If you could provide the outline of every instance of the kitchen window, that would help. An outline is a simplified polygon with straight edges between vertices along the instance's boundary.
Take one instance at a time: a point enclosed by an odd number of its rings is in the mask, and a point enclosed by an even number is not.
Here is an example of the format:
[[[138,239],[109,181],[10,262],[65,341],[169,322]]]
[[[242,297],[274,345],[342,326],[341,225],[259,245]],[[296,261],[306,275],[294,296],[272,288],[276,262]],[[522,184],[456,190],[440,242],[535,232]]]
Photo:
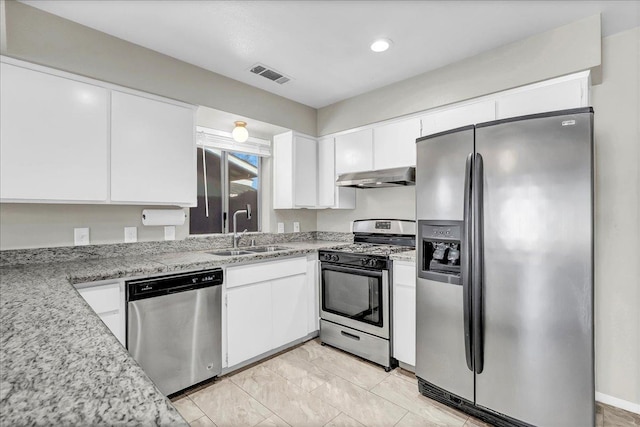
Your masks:
[[[206,128],[198,127],[197,136],[197,206],[190,209],[190,234],[194,235],[218,233],[227,233],[233,229],[233,213],[237,210],[244,209],[249,203],[253,211],[252,218],[247,221],[246,216],[238,216],[237,230],[260,231],[261,177],[261,158],[270,154],[270,142],[251,138],[245,143],[235,143],[228,133]]]

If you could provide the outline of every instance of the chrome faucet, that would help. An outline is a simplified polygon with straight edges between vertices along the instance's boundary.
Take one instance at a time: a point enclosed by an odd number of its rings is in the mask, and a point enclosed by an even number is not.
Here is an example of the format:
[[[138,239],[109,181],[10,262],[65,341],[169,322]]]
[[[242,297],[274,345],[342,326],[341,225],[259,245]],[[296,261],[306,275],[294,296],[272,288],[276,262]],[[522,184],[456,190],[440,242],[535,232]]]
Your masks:
[[[233,215],[233,247],[234,249],[238,247],[238,243],[240,239],[247,231],[246,228],[242,233],[238,234],[236,224],[237,226],[237,214],[242,213],[246,213],[246,218],[251,220],[251,205],[247,203],[246,209],[240,210],[235,211]]]

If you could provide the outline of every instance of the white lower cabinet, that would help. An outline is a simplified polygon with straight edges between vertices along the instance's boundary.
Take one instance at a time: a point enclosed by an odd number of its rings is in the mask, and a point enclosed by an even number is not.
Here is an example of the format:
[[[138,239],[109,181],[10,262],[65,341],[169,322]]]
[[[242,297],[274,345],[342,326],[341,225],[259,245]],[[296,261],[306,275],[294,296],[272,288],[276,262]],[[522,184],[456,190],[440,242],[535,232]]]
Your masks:
[[[393,266],[393,357],[399,361],[411,366],[415,366],[416,350],[416,272],[415,263],[402,261],[394,261]]]
[[[75,285],[79,293],[121,343],[124,347],[126,344],[125,295],[124,290],[124,283],[120,281],[112,282],[98,282],[81,284]]]
[[[306,270],[305,273],[274,280],[271,283],[272,321],[272,337],[271,348],[277,348],[307,335],[307,314],[308,310],[307,301],[307,295]]]
[[[307,336],[310,323],[309,311],[314,309],[313,305],[317,305],[317,298],[308,295],[318,289],[308,277],[309,263],[306,256],[226,268],[226,334],[227,338],[225,367],[231,367],[272,350]]]
[[[272,316],[271,295],[271,282],[262,282],[227,290],[227,366],[232,366],[270,350],[272,341],[272,327],[271,320]]]

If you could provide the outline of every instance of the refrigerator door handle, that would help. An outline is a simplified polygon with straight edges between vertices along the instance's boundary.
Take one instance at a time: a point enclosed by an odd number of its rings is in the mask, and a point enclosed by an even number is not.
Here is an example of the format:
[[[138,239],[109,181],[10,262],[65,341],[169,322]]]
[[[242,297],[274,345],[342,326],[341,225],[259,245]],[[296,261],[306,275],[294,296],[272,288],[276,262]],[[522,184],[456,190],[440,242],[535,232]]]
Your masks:
[[[473,191],[473,211],[472,216],[473,220],[472,267],[472,317],[474,353],[474,365],[476,374],[482,373],[483,369],[483,357],[484,349],[483,334],[484,330],[483,323],[483,219],[483,159],[480,153],[476,153],[474,162]]]
[[[467,156],[465,170],[464,198],[463,229],[461,244],[461,272],[463,291],[463,311],[464,333],[466,364],[469,370],[474,371],[472,332],[471,301],[471,288],[472,284],[471,277],[471,258],[472,216],[471,218],[472,210],[471,188],[473,179],[472,175],[473,171],[473,152]]]

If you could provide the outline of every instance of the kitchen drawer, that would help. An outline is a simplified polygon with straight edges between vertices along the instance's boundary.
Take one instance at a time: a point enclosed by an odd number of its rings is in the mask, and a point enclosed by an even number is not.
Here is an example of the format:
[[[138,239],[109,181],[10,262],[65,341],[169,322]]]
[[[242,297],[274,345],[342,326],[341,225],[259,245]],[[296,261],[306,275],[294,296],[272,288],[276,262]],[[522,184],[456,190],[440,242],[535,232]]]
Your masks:
[[[394,285],[401,285],[410,286],[415,288],[416,284],[416,272],[415,263],[399,263],[398,261],[394,261],[393,268],[393,281]]]
[[[77,289],[80,294],[97,314],[108,313],[106,312],[117,311],[120,309],[120,284],[116,282],[111,284],[99,285],[91,287],[88,287]]]
[[[390,347],[390,341],[347,327],[320,319],[320,338],[323,342],[374,362],[387,367],[389,363]]]
[[[226,285],[227,289],[244,285],[274,280],[275,279],[301,274],[306,274],[307,268],[306,256],[297,258],[273,261],[236,267],[229,267],[226,271]]]

